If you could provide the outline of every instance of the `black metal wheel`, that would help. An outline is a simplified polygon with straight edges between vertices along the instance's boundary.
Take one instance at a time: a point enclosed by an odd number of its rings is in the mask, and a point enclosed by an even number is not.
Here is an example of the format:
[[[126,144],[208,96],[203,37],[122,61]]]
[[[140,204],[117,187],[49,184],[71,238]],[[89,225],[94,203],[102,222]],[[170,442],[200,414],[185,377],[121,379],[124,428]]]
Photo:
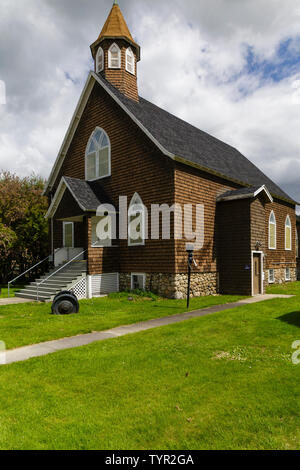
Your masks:
[[[54,299],[52,306],[52,313],[55,315],[67,315],[74,314],[79,312],[79,304],[77,298],[75,294],[67,291],[62,291],[64,292],[59,293]]]

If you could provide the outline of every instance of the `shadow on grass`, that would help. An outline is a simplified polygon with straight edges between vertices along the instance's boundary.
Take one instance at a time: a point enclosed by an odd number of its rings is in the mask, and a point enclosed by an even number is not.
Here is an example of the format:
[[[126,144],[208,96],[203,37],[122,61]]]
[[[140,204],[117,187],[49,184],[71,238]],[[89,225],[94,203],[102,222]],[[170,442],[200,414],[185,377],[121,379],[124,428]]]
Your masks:
[[[282,316],[277,318],[279,320],[286,323],[296,326],[300,328],[300,309],[299,311],[291,312]]]

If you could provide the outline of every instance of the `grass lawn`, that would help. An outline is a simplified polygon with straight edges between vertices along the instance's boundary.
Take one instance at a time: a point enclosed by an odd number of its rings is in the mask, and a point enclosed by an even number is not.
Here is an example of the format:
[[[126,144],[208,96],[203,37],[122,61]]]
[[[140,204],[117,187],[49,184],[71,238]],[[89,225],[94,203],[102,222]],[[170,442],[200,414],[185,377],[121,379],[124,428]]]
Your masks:
[[[144,299],[137,295],[127,294],[113,294],[107,298],[102,298],[80,301],[80,314],[68,316],[51,316],[51,304],[31,303],[4,306],[0,306],[0,339],[6,343],[7,350],[22,346],[75,335],[95,331],[100,331],[118,326],[161,317],[168,316],[186,311],[186,300],[164,300],[152,295],[153,298]],[[191,299],[190,310],[200,309],[214,305],[238,301],[241,297],[236,296],[211,296]],[[129,295],[135,300],[132,301],[127,300]]]
[[[10,287],[10,297],[14,297],[15,296],[15,292],[17,292],[23,288],[25,286],[21,285],[14,285]],[[0,285],[1,291],[0,298],[7,298],[8,296],[8,290],[7,285]]]
[[[181,449],[300,449],[300,365],[293,365],[291,359],[293,342],[300,339],[300,282],[287,287],[278,288],[278,292],[292,292],[298,296],[291,299],[278,299],[250,305],[173,325],[50,355],[25,362],[0,367],[1,400],[0,405],[1,422],[0,449]],[[142,302],[139,310],[133,305],[131,314],[138,316],[143,311],[145,316],[150,315]],[[120,315],[121,305],[115,308],[116,315]],[[105,306],[108,299],[95,304]],[[173,310],[176,303],[169,302]]]

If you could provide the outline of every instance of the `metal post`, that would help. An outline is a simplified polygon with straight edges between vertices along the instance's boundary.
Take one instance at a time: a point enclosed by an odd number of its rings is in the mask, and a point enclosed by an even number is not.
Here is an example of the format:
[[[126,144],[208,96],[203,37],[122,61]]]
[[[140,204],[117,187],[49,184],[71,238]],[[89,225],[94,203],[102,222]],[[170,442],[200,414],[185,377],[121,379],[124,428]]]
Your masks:
[[[187,301],[187,309],[189,309],[190,303],[190,292],[191,276],[191,269],[190,258],[188,261],[188,284]]]
[[[190,297],[191,279],[191,268],[193,261],[193,259],[194,245],[190,244],[187,244],[186,249],[186,250],[188,254],[188,283],[187,302],[187,309],[189,309],[190,303]]]
[[[10,296],[10,283],[8,283],[8,299]]]

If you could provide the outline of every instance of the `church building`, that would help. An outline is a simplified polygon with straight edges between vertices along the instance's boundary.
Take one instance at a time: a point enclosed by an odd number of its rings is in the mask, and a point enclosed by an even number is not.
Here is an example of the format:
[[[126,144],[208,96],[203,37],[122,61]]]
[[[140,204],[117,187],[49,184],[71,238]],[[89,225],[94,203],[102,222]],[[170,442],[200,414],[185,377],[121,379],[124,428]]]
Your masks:
[[[196,207],[203,206],[203,239],[200,248],[195,247],[191,283],[192,295],[235,294],[256,295],[264,293],[268,284],[296,281],[297,266],[295,201],[236,149],[164,110],[139,95],[138,76],[141,48],[130,32],[118,4],[115,1],[99,36],[91,46],[94,68],[89,74],[45,189],[49,202],[48,218],[50,230],[50,244],[57,272],[53,272],[39,287],[39,300],[48,300],[62,289],[73,289],[80,298],[97,296],[121,290],[144,289],[169,298],[185,298],[187,291],[187,267],[186,239],[176,237],[173,223],[169,238],[145,236],[145,226],[151,227],[151,205],[193,206],[193,227],[196,222]],[[140,236],[136,238],[120,236],[119,227],[116,237],[104,241],[98,238],[97,226],[101,218],[96,210],[103,204],[115,207],[118,227],[121,216],[120,197],[127,198],[129,210],[134,204],[146,208],[138,228]],[[18,295],[36,298],[36,284],[26,288]]]

